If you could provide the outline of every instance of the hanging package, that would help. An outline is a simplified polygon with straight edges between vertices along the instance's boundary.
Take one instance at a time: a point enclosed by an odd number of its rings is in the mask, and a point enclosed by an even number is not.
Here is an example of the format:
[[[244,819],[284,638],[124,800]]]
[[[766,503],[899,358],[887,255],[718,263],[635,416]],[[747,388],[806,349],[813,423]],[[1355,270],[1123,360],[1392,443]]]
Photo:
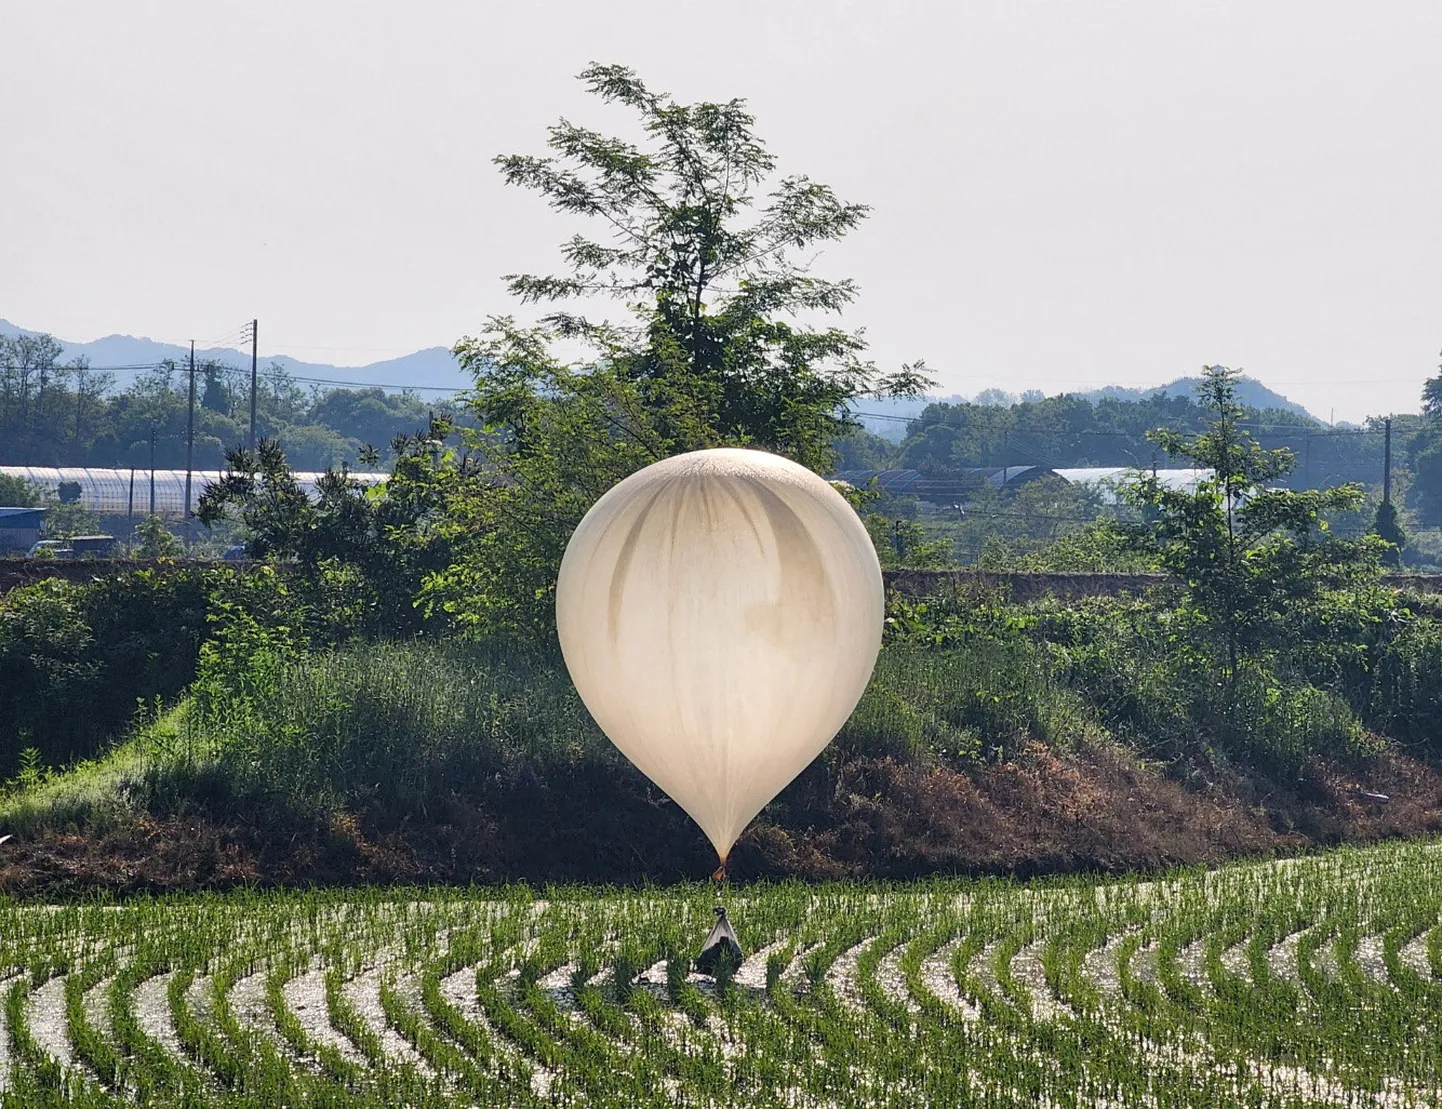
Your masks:
[[[715,911],[717,919],[704,944],[702,950],[695,960],[695,968],[701,974],[715,976],[718,966],[723,958],[729,958],[733,969],[740,967],[743,957],[743,952],[723,906],[715,906]]]

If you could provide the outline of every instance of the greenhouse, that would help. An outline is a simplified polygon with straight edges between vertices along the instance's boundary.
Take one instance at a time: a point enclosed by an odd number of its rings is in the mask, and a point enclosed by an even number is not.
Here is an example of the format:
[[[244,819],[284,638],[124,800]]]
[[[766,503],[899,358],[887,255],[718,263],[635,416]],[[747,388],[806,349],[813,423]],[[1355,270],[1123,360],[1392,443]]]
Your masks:
[[[179,517],[184,515],[187,470],[116,469],[67,467],[0,466],[0,474],[25,480],[40,489],[47,500],[73,501],[86,509],[101,515],[143,515],[152,512],[162,516]],[[220,479],[222,472],[217,470],[194,470],[189,472],[191,480],[190,511],[194,512],[207,485]],[[305,494],[313,496],[322,472],[295,472],[293,476]],[[367,485],[386,480],[389,475],[384,473],[350,473],[351,477]],[[62,496],[61,486],[79,486],[78,498]]]
[[[1051,472],[1071,484],[1089,486],[1099,491],[1103,503],[1114,504],[1120,502],[1122,486],[1144,477],[1152,477],[1164,488],[1190,493],[1195,492],[1199,482],[1210,479],[1213,471],[1196,468],[1159,468],[1147,470],[1130,467],[1086,467],[1082,468],[1058,468]]]

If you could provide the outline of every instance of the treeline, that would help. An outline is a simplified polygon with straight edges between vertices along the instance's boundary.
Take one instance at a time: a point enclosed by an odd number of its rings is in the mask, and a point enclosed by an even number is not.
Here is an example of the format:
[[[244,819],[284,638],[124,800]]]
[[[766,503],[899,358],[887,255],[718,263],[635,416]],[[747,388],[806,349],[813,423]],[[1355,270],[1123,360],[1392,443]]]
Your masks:
[[[0,465],[150,467],[164,468],[184,467],[186,460],[189,389],[188,366],[167,362],[141,373],[132,383],[117,389],[113,373],[93,370],[83,358],[62,362],[63,348],[51,335],[0,336]],[[431,413],[452,413],[452,404],[374,388],[302,388],[280,365],[262,367],[257,388],[257,435],[278,440],[296,469],[311,470],[356,463],[367,444],[385,457],[395,436],[424,428]],[[222,467],[225,451],[245,442],[249,433],[250,373],[213,360],[196,366],[194,465],[202,470]]]
[[[1176,464],[1148,437],[1157,427],[1192,433],[1204,429],[1210,414],[1190,396],[1161,394],[1137,400],[1109,398],[1095,400],[1066,394],[1043,398],[1034,394],[1007,407],[978,402],[935,403],[910,423],[900,444],[860,431],[843,444],[843,468],[913,468],[932,478],[958,477],[966,468],[1029,465],[1057,468],[1098,466],[1163,467]],[[1384,464],[1383,420],[1371,417],[1362,428],[1334,428],[1311,417],[1284,410],[1247,408],[1241,425],[1263,448],[1292,450],[1297,466],[1286,480],[1292,488],[1316,488],[1348,482],[1380,485]],[[1405,444],[1423,427],[1423,416],[1394,417],[1394,462],[1406,461]],[[1439,488],[1442,492],[1442,468],[1438,468]]]

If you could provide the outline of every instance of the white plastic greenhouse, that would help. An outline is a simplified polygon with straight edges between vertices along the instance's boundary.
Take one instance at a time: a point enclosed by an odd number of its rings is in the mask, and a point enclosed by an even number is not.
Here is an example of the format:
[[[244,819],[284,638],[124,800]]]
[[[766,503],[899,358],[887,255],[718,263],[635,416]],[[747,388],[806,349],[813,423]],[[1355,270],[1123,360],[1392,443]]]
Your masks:
[[[184,515],[186,470],[118,469],[67,467],[0,466],[0,473],[28,481],[58,499],[61,485],[75,482],[81,488],[77,504],[100,515],[144,515],[151,511],[151,483],[154,482],[154,511],[161,516],[178,517]],[[195,511],[206,486],[220,478],[221,470],[193,470],[191,474],[191,512]],[[324,475],[319,472],[295,472],[294,476],[303,491],[313,497],[317,481]],[[348,475],[367,485],[387,480],[388,474],[367,472]]]

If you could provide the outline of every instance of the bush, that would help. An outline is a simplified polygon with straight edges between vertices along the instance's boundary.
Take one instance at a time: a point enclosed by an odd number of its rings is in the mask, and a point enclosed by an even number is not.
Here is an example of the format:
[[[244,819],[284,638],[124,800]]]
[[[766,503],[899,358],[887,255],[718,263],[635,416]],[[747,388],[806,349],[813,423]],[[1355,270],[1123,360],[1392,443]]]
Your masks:
[[[1434,618],[1401,617],[1390,621],[1370,659],[1351,666],[1347,689],[1351,703],[1369,726],[1406,744],[1423,746],[1435,754],[1442,749],[1442,624]]]
[[[206,633],[208,573],[196,570],[161,573],[146,570],[80,584],[53,578],[13,590],[0,599],[0,778],[14,774],[23,750],[34,749],[41,765],[55,766],[92,755],[132,722],[139,699],[177,697],[194,678],[198,648]]]

